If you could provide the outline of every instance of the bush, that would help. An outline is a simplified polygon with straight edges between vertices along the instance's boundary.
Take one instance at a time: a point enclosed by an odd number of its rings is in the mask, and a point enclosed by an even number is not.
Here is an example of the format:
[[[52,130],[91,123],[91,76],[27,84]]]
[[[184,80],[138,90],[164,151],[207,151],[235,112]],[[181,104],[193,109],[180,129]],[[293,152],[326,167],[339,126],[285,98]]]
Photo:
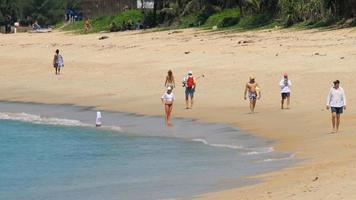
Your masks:
[[[141,22],[143,18],[143,14],[141,11],[137,10],[128,10],[130,11],[126,11],[114,16],[103,16],[95,18],[90,20],[91,24],[91,28],[88,32],[93,33],[103,31],[107,31],[109,30],[112,23],[114,22],[119,29],[120,30],[134,29],[136,24]],[[73,23],[72,23],[64,28],[63,30],[70,31],[72,31],[83,32],[84,26],[84,21],[78,21]]]
[[[109,25],[113,22],[116,22],[114,23],[122,29],[120,30],[124,30],[129,26],[133,26],[138,23],[141,23],[144,18],[144,14],[139,10],[129,10],[124,12],[123,12],[113,17],[113,19],[109,22],[107,26],[111,26]],[[134,27],[129,28],[130,29]]]
[[[240,13],[239,9],[227,9],[220,12],[209,17],[204,25],[205,27],[209,27],[209,28],[214,26],[223,27],[228,27],[233,26],[239,23],[240,19]]]

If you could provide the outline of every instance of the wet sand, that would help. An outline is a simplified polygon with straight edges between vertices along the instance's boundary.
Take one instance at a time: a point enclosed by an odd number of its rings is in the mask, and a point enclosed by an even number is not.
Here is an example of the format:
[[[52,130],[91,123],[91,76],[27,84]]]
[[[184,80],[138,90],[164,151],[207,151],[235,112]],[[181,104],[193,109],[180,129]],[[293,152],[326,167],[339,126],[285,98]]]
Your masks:
[[[189,29],[178,33],[166,32],[143,33],[139,32],[131,32],[108,34],[109,39],[98,40],[99,35],[73,35],[65,33],[0,35],[0,64],[1,68],[0,81],[1,100],[60,104],[67,103],[85,106],[94,106],[102,109],[153,115],[163,114],[163,108],[159,99],[164,91],[165,72],[172,68],[176,78],[177,87],[174,91],[177,97],[174,109],[174,117],[196,118],[203,121],[227,123],[264,138],[276,141],[275,150],[295,152],[297,157],[305,160],[294,167],[260,176],[266,181],[256,185],[210,194],[204,194],[196,198],[208,199],[351,199],[356,196],[353,186],[356,180],[355,161],[356,148],[354,135],[356,110],[352,106],[356,99],[356,90],[353,86],[356,58],[356,29],[295,31],[291,30],[278,30],[238,33],[207,32],[199,30]],[[348,99],[348,109],[342,117],[341,134],[330,134],[330,114],[325,109],[326,96],[334,79],[340,79]],[[204,74],[205,79],[199,79],[194,110],[185,110],[183,90],[179,83],[189,69],[197,76]],[[256,115],[248,114],[248,103],[242,99],[244,86],[250,75],[255,75],[262,89],[262,99],[258,102]],[[280,110],[280,97],[278,83],[283,72],[288,72],[293,83],[292,110]],[[52,64],[53,53],[58,47],[63,53],[65,65],[61,76],[55,76]]]

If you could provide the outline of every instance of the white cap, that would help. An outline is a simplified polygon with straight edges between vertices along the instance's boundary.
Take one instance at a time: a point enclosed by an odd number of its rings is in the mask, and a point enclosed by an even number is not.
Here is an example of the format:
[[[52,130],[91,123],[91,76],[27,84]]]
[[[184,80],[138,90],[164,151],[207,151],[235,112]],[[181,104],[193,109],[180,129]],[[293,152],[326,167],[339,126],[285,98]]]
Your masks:
[[[172,90],[172,87],[168,86],[170,87],[167,87],[167,90]]]
[[[194,73],[190,70],[189,72],[188,70],[188,74],[192,74]]]

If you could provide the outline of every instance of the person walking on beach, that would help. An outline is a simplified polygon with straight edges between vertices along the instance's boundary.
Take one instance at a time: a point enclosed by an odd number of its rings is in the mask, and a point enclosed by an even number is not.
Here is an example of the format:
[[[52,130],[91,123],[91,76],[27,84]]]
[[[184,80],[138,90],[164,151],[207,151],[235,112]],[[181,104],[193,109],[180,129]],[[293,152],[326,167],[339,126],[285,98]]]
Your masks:
[[[333,82],[334,84],[335,85],[331,88],[327,97],[327,101],[326,106],[327,110],[331,109],[332,117],[332,123],[333,129],[332,133],[337,133],[339,130],[340,120],[340,116],[343,112],[343,110],[346,110],[346,98],[344,90],[341,86],[340,88],[340,82],[341,81],[337,80]]]
[[[102,125],[102,115],[100,111],[97,111],[96,116],[96,127],[101,127]]]
[[[290,79],[289,81],[288,74],[286,73],[284,73],[283,78],[280,82],[279,84],[281,92],[281,109],[285,109],[284,108],[285,99],[287,101],[287,105],[286,109],[289,109],[290,107],[290,100],[291,88],[292,84]]]
[[[165,112],[165,119],[166,125],[167,127],[171,126],[170,120],[171,114],[173,107],[173,103],[175,99],[173,92],[171,87],[169,87],[168,86],[167,91],[161,98],[162,103],[164,104]]]
[[[55,73],[56,75],[60,75],[60,70],[63,66],[64,68],[64,61],[62,55],[59,54],[59,49],[57,49],[55,53],[53,61],[53,65],[55,69]]]
[[[185,87],[185,95],[186,105],[186,109],[192,109],[194,101],[194,96],[196,85],[196,80],[193,75],[192,71],[189,71],[187,76],[183,79],[183,87]]]
[[[244,94],[244,99],[247,100],[247,96],[246,98],[247,92],[250,102],[250,113],[254,113],[255,112],[255,108],[257,100],[261,98],[261,92],[258,84],[255,80],[255,79],[256,78],[251,76],[249,82],[246,84]]]
[[[166,88],[171,87],[172,89],[172,91],[175,87],[175,80],[173,74],[173,73],[170,69],[167,74],[165,82],[165,86]]]

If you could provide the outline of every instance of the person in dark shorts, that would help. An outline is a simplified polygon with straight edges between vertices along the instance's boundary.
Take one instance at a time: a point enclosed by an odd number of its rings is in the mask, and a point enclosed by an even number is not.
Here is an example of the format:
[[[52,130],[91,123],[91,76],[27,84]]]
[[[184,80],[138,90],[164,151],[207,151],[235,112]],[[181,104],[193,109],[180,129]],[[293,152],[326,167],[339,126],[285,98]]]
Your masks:
[[[193,102],[194,96],[196,85],[196,81],[193,75],[192,71],[189,71],[187,76],[183,79],[183,87],[185,87],[185,95],[186,105],[186,109],[192,109],[194,101]]]
[[[284,73],[283,78],[280,82],[279,84],[281,92],[281,109],[284,109],[284,104],[286,99],[287,101],[287,105],[286,109],[288,109],[290,108],[290,104],[291,88],[292,84],[288,77],[288,74],[286,73]]]
[[[261,97],[261,92],[260,88],[258,84],[255,80],[255,77],[252,76],[251,75],[248,83],[246,83],[244,93],[244,99],[247,100],[247,98],[246,96],[248,92],[248,97],[250,101],[250,112],[251,114],[255,112],[256,103]]]
[[[340,85],[340,82],[341,81],[337,80],[333,82],[334,86],[331,88],[327,97],[327,101],[326,106],[327,110],[331,109],[332,117],[332,123],[333,129],[332,133],[337,133],[339,130],[340,120],[340,116],[346,109],[346,98],[344,90]]]

